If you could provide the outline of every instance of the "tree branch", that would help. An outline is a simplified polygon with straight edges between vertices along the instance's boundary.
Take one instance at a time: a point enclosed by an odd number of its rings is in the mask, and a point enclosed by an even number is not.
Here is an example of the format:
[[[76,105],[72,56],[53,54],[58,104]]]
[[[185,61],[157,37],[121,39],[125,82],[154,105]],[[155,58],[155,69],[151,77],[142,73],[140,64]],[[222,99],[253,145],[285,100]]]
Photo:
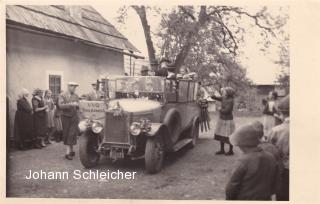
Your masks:
[[[181,11],[191,18],[191,19],[195,21],[196,19],[193,14],[192,14],[183,6],[178,6],[181,10]]]
[[[236,41],[234,37],[232,32],[230,30],[225,24],[223,21],[222,17],[218,12],[217,14],[220,20],[215,21],[218,22],[222,27],[222,32],[224,36],[223,42],[225,46],[229,51],[235,55],[236,55],[236,51],[238,48],[237,42]],[[226,43],[226,34],[224,30],[226,30],[228,34],[234,45],[233,47],[233,51]]]

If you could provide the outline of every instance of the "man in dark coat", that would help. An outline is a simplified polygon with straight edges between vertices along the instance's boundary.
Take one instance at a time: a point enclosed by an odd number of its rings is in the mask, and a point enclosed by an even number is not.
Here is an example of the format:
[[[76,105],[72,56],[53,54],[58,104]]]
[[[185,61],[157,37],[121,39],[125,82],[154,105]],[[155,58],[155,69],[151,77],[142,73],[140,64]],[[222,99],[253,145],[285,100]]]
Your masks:
[[[73,150],[73,146],[77,144],[78,126],[79,119],[78,116],[79,98],[77,94],[75,92],[77,86],[78,88],[78,84],[74,82],[69,82],[68,85],[68,90],[65,92],[59,95],[58,101],[58,105],[59,107],[62,111],[61,120],[62,118],[63,136],[63,141],[66,146],[67,144],[67,152],[65,156],[66,159],[71,160],[72,160],[75,155],[75,153]]]
[[[271,200],[271,197],[275,192],[277,184],[278,167],[277,162],[273,155],[264,151],[258,147],[260,139],[263,135],[263,125],[257,121],[255,122],[244,126],[235,131],[230,137],[230,141],[233,145],[238,146],[243,153],[243,156],[239,159],[238,164],[229,181],[226,188],[226,200]]]

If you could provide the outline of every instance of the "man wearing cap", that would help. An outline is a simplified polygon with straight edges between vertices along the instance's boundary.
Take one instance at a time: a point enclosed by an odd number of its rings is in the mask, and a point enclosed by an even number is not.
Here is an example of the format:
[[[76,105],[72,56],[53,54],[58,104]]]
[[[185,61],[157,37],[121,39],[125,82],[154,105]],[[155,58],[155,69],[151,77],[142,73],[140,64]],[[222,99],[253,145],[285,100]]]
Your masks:
[[[280,111],[282,120],[285,121],[280,125],[276,126],[272,128],[268,136],[268,140],[277,147],[280,153],[280,158],[282,166],[281,171],[280,186],[276,194],[276,199],[280,201],[288,201],[289,199],[289,128],[289,114],[290,110],[289,101],[289,95],[279,101],[278,106],[278,110]]]
[[[71,160],[72,160],[75,155],[75,153],[72,146],[76,145],[78,132],[78,124],[79,120],[78,115],[78,106],[79,98],[75,91],[78,86],[78,84],[74,82],[69,82],[68,85],[68,90],[65,92],[59,95],[58,102],[59,107],[62,111],[62,115],[61,117],[62,121],[63,133],[63,141],[66,146],[67,144],[67,152],[65,156],[66,159]]]
[[[148,72],[149,70],[147,66],[146,65],[142,65],[141,70],[141,76],[149,76]]]
[[[263,135],[263,125],[257,121],[239,128],[230,137],[230,141],[233,145],[238,146],[243,153],[242,157],[239,158],[238,164],[233,173],[226,187],[226,200],[271,200],[271,196],[274,194],[277,185],[278,171],[279,168],[273,155],[264,151],[258,147],[260,139]]]
[[[88,95],[87,93],[86,100],[91,101],[97,101],[101,100],[101,95],[97,89],[97,85],[96,83],[92,83],[92,90]]]

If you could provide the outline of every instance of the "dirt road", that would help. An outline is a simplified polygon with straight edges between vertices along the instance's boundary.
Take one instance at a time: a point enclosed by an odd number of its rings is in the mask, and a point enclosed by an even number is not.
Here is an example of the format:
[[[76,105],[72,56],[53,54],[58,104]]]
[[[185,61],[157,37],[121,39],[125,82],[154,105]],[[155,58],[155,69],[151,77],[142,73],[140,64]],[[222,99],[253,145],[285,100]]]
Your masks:
[[[224,189],[231,172],[237,156],[240,153],[236,150],[236,156],[217,156],[213,153],[218,150],[218,143],[212,139],[213,135],[213,129],[209,133],[201,134],[197,146],[193,149],[189,150],[185,149],[173,154],[167,155],[163,170],[157,174],[153,175],[146,174],[143,160],[126,162],[119,162],[113,163],[102,158],[98,167],[93,169],[103,171],[123,171],[137,172],[136,176],[134,180],[75,180],[71,178],[63,180],[26,180],[29,170],[36,171],[67,171],[71,173],[76,169],[86,171],[81,164],[77,153],[75,159],[71,161],[64,159],[65,147],[60,143],[54,143],[43,149],[38,150],[14,151],[9,154],[9,169],[7,173],[7,196],[12,197],[24,197],[87,198],[115,198],[140,199],[224,199]],[[240,125],[257,118],[247,117],[236,118],[236,124]],[[212,127],[215,120],[216,115],[212,121]]]

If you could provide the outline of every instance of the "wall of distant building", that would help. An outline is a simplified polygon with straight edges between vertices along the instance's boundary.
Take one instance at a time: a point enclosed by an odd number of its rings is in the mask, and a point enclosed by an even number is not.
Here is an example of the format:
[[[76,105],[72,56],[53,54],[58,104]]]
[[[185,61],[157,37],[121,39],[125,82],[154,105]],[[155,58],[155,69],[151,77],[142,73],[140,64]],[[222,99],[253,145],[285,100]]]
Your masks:
[[[127,73],[129,75],[136,75],[134,76],[140,75],[141,67],[144,65],[149,67],[150,70],[150,65],[148,60],[144,59],[136,59],[133,57],[132,57],[125,55],[124,58],[124,67],[125,73]]]

